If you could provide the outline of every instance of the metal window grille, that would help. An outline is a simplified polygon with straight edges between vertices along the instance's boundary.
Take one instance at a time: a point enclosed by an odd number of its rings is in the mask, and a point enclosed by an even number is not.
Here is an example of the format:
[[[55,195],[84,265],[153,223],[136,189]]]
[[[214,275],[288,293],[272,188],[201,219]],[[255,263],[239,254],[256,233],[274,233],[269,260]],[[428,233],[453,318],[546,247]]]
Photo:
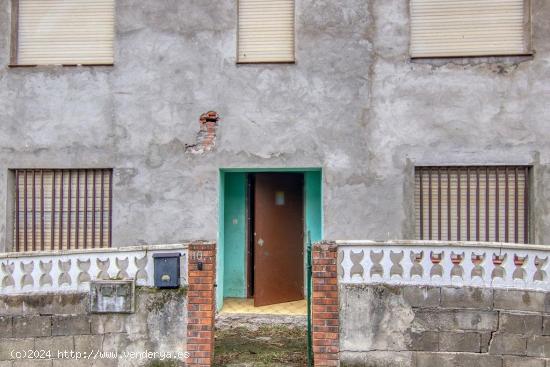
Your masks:
[[[529,168],[524,166],[491,166],[489,167],[417,167],[415,171],[415,203],[417,236],[419,240],[483,241],[529,243]]]
[[[15,171],[15,210],[14,231],[15,251],[39,251],[111,247],[112,217],[112,169],[23,169]]]

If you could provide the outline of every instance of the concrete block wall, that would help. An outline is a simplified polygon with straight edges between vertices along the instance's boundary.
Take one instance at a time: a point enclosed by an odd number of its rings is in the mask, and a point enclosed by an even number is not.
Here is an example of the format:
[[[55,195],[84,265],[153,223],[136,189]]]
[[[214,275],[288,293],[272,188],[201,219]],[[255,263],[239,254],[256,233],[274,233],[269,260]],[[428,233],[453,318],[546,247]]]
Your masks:
[[[186,351],[187,309],[186,289],[164,290],[136,287],[136,308],[133,314],[92,314],[88,312],[89,297],[88,293],[58,294],[12,295],[0,297],[0,367],[51,367],[110,366],[114,367],[154,365],[163,359],[162,355],[136,356],[122,355],[126,353],[161,352],[184,355]]]
[[[340,365],[382,367],[404,366],[427,367],[481,366],[496,367],[550,367],[550,295],[542,292],[474,288],[429,287],[374,285],[340,285]]]

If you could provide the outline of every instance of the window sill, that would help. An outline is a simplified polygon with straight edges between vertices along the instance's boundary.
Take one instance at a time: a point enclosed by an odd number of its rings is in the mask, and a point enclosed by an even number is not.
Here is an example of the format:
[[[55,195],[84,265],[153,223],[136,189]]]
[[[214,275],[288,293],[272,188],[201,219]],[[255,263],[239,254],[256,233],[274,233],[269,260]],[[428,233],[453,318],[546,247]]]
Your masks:
[[[11,63],[7,65],[10,68],[55,68],[64,67],[62,68],[69,67],[82,67],[86,68],[93,67],[114,67],[115,63],[105,64],[15,64]]]
[[[293,61],[256,61],[258,62],[252,61],[237,61],[236,64],[239,65],[256,65],[275,64],[285,64],[292,65],[296,64],[296,60],[291,60]]]
[[[480,64],[503,63],[507,63],[511,64],[524,62],[534,60],[535,52],[530,53],[509,55],[491,55],[469,56],[443,56],[421,57],[409,57],[411,63],[424,64],[431,64],[442,65],[451,63],[454,64],[471,65]]]

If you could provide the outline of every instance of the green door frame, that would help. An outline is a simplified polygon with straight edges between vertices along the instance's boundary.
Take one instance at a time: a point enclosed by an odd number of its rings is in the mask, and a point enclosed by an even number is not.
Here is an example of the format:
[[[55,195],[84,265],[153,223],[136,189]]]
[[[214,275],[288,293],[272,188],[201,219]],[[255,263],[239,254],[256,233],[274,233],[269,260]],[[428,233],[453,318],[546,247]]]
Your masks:
[[[217,251],[216,281],[217,285],[216,294],[216,302],[218,310],[222,309],[224,296],[229,293],[233,296],[247,295],[243,287],[243,293],[235,292],[235,287],[239,288],[241,284],[232,284],[225,290],[225,274],[243,273],[246,278],[244,264],[247,249],[241,259],[234,257],[235,253],[225,252],[226,234],[230,237],[242,236],[242,231],[245,225],[246,215],[241,211],[247,206],[241,201],[246,199],[246,180],[242,181],[246,173],[275,172],[304,172],[305,184],[305,194],[304,198],[305,212],[305,223],[304,234],[310,233],[312,243],[323,239],[323,176],[321,168],[313,168],[228,168],[219,170],[218,246]],[[235,225],[239,227],[234,231],[226,233],[227,226]],[[227,184],[235,183],[235,187],[231,187],[231,192],[227,192]],[[308,240],[307,234],[304,238],[304,255]],[[226,270],[226,255],[231,261]],[[231,173],[244,175],[230,175]],[[242,200],[238,197],[243,194],[244,189]]]

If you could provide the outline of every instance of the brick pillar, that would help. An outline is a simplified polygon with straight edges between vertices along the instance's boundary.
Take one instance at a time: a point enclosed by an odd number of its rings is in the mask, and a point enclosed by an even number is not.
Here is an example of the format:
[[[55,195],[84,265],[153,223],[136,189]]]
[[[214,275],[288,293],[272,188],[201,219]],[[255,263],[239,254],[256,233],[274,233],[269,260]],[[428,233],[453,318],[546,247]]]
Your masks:
[[[337,246],[333,243],[324,242],[319,244],[314,245],[312,254],[313,268],[312,270],[313,274],[312,280],[313,284],[312,307],[313,339],[314,366],[339,366],[339,308],[337,274]]]
[[[197,242],[189,245],[188,268],[188,315],[187,338],[187,351],[191,354],[186,363],[187,366],[210,366],[213,358],[214,346],[215,296],[215,285],[216,277],[215,273],[216,263],[216,248],[215,244]],[[200,263],[202,263],[202,270],[200,270]]]

